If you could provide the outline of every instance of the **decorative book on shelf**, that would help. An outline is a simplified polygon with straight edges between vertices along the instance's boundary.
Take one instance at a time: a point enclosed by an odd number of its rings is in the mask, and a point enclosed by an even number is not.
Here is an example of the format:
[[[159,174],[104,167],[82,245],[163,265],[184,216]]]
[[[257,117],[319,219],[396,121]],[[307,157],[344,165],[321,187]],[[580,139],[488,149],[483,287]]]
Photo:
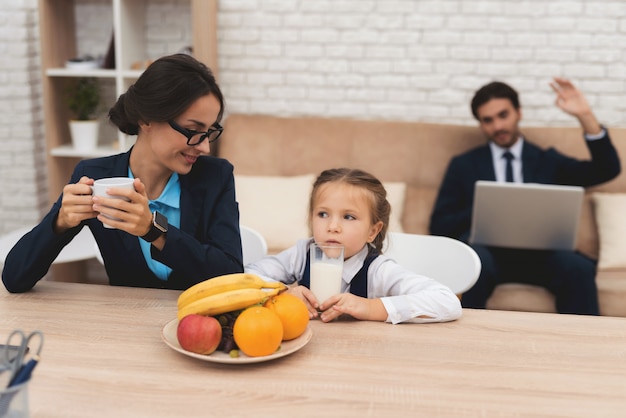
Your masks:
[[[112,32],[112,33],[109,45],[105,56],[103,62],[103,68],[108,69],[115,69],[116,64],[115,59],[115,51],[114,32]]]

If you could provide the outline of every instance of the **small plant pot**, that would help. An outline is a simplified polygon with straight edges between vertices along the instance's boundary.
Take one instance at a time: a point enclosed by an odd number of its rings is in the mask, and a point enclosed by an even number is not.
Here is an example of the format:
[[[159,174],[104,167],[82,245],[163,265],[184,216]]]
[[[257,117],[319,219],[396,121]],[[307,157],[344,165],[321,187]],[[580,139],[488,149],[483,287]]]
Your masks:
[[[99,120],[83,121],[71,120],[69,124],[73,148],[79,151],[93,151],[97,146],[98,142]]]

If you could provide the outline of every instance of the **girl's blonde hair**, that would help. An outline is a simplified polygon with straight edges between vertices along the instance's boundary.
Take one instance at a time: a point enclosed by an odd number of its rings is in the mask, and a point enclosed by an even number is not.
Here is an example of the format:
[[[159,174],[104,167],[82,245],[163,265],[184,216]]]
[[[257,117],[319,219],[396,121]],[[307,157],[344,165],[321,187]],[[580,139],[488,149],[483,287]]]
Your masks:
[[[369,192],[370,210],[372,225],[382,220],[383,226],[371,244],[382,254],[383,243],[385,239],[389,222],[391,207],[386,198],[387,193],[381,182],[374,176],[362,170],[345,168],[326,169],[318,176],[313,185],[309,203],[309,225],[311,225],[315,200],[321,186],[327,183],[344,183],[361,188]]]

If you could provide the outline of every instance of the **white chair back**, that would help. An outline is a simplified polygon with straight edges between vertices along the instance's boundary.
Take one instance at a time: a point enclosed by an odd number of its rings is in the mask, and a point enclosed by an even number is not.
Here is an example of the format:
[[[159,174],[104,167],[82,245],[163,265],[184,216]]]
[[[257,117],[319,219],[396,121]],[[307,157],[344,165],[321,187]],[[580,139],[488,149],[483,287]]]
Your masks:
[[[95,239],[88,228],[83,228],[72,240],[68,245],[66,245],[53,262],[53,264],[58,264],[77,261],[90,259],[96,257],[99,252],[95,243]],[[0,264],[4,264],[4,262],[8,253],[21,237],[30,231],[33,227],[25,227],[10,232],[0,238]]]
[[[242,243],[243,261],[244,266],[253,262],[257,261],[267,255],[268,249],[266,241],[262,235],[257,231],[249,227],[240,224],[240,231]]]
[[[481,270],[481,262],[475,251],[465,243],[448,237],[439,236],[389,232],[382,252],[404,267],[414,272],[434,279],[446,285],[456,294],[461,294],[471,288],[477,280]]]
[[[98,245],[96,241],[94,244],[96,252],[96,257],[100,264],[104,265],[104,261],[103,259]]]

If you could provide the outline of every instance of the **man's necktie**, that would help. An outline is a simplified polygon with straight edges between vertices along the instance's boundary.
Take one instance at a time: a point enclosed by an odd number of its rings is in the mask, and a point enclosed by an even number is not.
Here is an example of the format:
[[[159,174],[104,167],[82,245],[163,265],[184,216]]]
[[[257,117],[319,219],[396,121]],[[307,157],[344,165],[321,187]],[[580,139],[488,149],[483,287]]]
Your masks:
[[[506,159],[506,182],[514,182],[513,173],[512,161],[514,158],[513,154],[508,151],[504,153],[502,157]]]

